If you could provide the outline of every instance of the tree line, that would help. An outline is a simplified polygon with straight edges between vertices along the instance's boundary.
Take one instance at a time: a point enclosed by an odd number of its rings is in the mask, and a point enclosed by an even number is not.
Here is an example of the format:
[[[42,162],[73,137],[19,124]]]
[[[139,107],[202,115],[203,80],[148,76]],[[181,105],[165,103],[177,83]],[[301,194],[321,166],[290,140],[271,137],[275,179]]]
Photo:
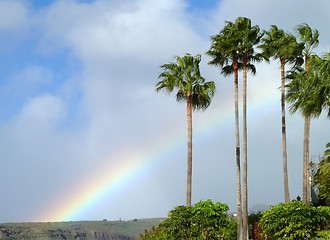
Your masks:
[[[211,37],[211,48],[205,53],[212,58],[208,65],[219,67],[223,76],[234,74],[235,98],[235,116],[236,156],[237,194],[237,218],[238,222],[237,233],[237,239],[248,239],[248,200],[247,177],[247,102],[247,73],[256,74],[256,63],[263,61],[270,62],[271,59],[278,60],[281,67],[281,91],[282,127],[281,125],[283,155],[284,200],[287,204],[290,200],[288,181],[285,106],[286,101],[290,104],[289,109],[291,114],[298,112],[304,117],[303,180],[303,201],[306,203],[310,201],[309,170],[309,146],[310,124],[311,118],[319,117],[323,110],[330,118],[330,52],[318,57],[313,51],[319,44],[319,32],[312,29],[307,23],[296,26],[296,34],[288,33],[274,25],[268,30],[261,30],[258,25],[252,25],[251,20],[245,17],[239,17],[234,22],[226,21],[224,26],[219,33]],[[176,56],[175,61],[161,66],[162,72],[157,78],[161,79],[156,85],[157,92],[164,89],[169,93],[176,90],[176,100],[186,102],[187,108],[188,142],[186,207],[191,207],[192,150],[192,110],[205,109],[209,106],[215,93],[215,84],[212,80],[207,82],[201,75],[199,66],[201,54],[194,56],[187,54],[182,57]],[[238,100],[239,99],[238,84],[239,80],[238,75],[239,71],[243,71],[243,200],[242,207],[241,155]],[[286,64],[290,64],[290,69],[285,71]]]

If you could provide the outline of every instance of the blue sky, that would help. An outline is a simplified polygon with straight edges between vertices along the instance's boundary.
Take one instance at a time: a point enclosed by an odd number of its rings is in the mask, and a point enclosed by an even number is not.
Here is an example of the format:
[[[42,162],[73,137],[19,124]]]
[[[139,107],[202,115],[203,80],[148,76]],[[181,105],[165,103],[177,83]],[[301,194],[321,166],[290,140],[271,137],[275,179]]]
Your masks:
[[[159,65],[172,61],[174,56],[187,53],[202,54],[201,71],[205,79],[217,81],[217,93],[210,107],[204,112],[194,112],[194,139],[193,202],[209,198],[228,204],[233,212],[236,204],[234,136],[233,89],[232,75],[226,78],[219,75],[219,69],[207,65],[208,57],[204,54],[210,46],[209,37],[218,33],[226,20],[233,21],[239,16],[246,16],[263,29],[268,29],[271,24],[292,32],[295,25],[305,22],[320,31],[320,45],[314,52],[321,53],[327,51],[330,44],[329,18],[330,4],[321,0],[316,0],[307,10],[304,6],[308,1],[271,1],[253,0],[248,3],[243,0],[202,1],[168,0],[132,0],[116,1],[106,0],[74,1],[0,0],[0,158],[3,166],[0,180],[5,186],[0,195],[0,222],[53,220],[41,217],[60,204],[61,197],[72,194],[88,185],[96,174],[108,166],[110,175],[117,171],[110,166],[118,164],[122,156],[137,151],[147,155],[163,144],[168,144],[176,139],[184,139],[167,155],[155,157],[155,162],[125,185],[120,192],[107,196],[91,209],[70,220],[127,219],[154,217],[163,217],[175,206],[185,203],[186,144],[184,140],[186,135],[185,105],[176,103],[173,96],[155,92],[154,88],[160,71]],[[257,76],[249,76],[249,187],[249,206],[261,203],[268,205],[283,201],[280,123],[279,84],[279,67],[277,62],[257,64]],[[298,115],[287,115],[289,174],[291,200],[301,194],[303,119]],[[311,156],[322,154],[329,139],[329,119],[322,115],[319,119],[313,120],[311,130]],[[143,196],[135,197],[146,189],[153,189]],[[126,206],[135,206],[129,211],[125,210]],[[220,119],[216,125],[212,119]]]

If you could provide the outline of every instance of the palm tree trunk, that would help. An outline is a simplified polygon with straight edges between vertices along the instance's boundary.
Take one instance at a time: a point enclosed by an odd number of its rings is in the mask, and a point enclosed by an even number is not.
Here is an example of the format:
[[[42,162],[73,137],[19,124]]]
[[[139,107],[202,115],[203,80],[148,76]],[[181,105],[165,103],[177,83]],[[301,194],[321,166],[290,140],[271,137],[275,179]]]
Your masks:
[[[247,88],[247,77],[246,66],[247,60],[246,57],[243,61],[243,240],[249,239],[248,238],[248,201],[247,182],[247,92],[246,94]]]
[[[310,202],[310,183],[309,162],[309,148],[310,130],[310,116],[308,116],[307,131],[306,149],[306,184],[307,190],[306,188],[307,194],[307,202]]]
[[[303,173],[303,202],[308,203],[309,201],[309,148],[310,122],[310,116],[305,116],[304,129],[304,142],[303,161],[303,168],[304,166]],[[309,62],[310,56],[308,53],[305,57],[305,71],[308,72],[310,67],[309,66]]]
[[[234,67],[235,81],[234,79],[235,91],[235,118],[236,138],[236,159],[237,179],[237,218],[238,222],[237,233],[237,239],[240,240],[242,231],[242,216],[241,195],[241,178],[240,157],[240,151],[239,130],[239,120],[238,99],[238,68],[237,63]]]
[[[286,134],[286,130],[285,111],[285,64],[282,60],[281,63],[281,98],[282,118],[282,136],[283,156],[283,165],[284,183],[284,187],[285,203],[289,202],[290,200],[289,193],[288,178],[287,159],[287,153]]]
[[[192,178],[192,97],[190,93],[188,93],[187,96],[187,113],[188,133],[188,150],[187,169],[187,190],[186,203],[187,207],[190,207],[191,205],[191,198]]]
[[[306,156],[307,148],[307,143],[308,121],[308,117],[305,117],[304,126],[304,138],[303,155],[303,202],[307,203],[308,202],[307,197],[307,163],[308,161]]]

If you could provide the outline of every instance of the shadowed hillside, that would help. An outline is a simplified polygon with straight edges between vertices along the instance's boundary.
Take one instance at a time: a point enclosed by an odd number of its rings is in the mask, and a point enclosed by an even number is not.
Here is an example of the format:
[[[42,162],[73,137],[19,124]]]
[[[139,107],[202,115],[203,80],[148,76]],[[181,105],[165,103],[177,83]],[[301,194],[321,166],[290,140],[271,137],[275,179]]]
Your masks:
[[[134,240],[138,239],[138,234],[144,232],[144,229],[150,229],[152,225],[158,225],[162,219],[158,218],[152,219],[144,219],[138,220],[136,219],[128,221],[91,221],[71,222],[25,223],[10,223],[0,224],[0,240],[13,239],[30,239],[36,240],[59,239],[64,239],[69,240],[74,239],[87,240]]]

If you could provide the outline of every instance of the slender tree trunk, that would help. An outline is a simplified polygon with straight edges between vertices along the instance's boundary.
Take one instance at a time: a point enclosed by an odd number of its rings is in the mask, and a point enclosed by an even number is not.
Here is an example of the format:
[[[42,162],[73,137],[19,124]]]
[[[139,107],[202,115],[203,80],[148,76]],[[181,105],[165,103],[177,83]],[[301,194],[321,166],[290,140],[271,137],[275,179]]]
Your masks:
[[[238,95],[238,68],[237,64],[235,65],[234,66],[234,71],[235,77],[234,81],[235,89],[235,118],[236,138],[236,159],[237,179],[237,218],[238,222],[237,233],[237,239],[239,240],[241,239],[242,229],[242,216],[241,195],[241,177],[240,156],[240,150],[239,129],[239,116]]]
[[[187,96],[187,113],[188,133],[188,150],[187,169],[187,190],[186,203],[187,207],[190,207],[191,205],[191,198],[192,178],[192,97],[190,93],[188,93]]]
[[[304,138],[303,155],[303,202],[307,203],[308,202],[307,191],[307,162],[308,162],[306,154],[307,153],[307,149],[308,127],[308,117],[305,117],[304,126]]]
[[[305,116],[304,129],[304,139],[303,158],[303,202],[308,203],[309,201],[309,175],[309,132],[310,118],[309,116]],[[305,71],[308,72],[310,67],[309,66],[309,61],[310,57],[308,53],[305,57]]]
[[[247,178],[247,74],[246,67],[247,61],[246,56],[244,60],[243,58],[243,148],[243,200],[243,238],[244,240],[248,239],[248,199]]]
[[[282,118],[282,136],[283,156],[283,165],[284,183],[284,187],[285,203],[289,202],[290,201],[289,192],[288,178],[287,159],[287,153],[286,134],[286,130],[285,111],[285,64],[282,60],[281,63],[281,98]]]
[[[307,131],[306,150],[306,180],[307,202],[310,202],[310,180],[309,163],[309,148],[310,130],[310,116],[308,116],[307,119]]]
[[[306,150],[305,154],[306,174],[306,183],[307,201],[306,200],[307,204],[310,200],[310,188],[309,171],[309,146],[310,128],[310,116],[308,116],[307,119],[307,123],[306,132],[307,130],[306,137]],[[310,56],[308,55],[306,55],[305,62],[306,62],[305,67],[306,65],[306,71],[308,72],[310,69],[309,62]]]

